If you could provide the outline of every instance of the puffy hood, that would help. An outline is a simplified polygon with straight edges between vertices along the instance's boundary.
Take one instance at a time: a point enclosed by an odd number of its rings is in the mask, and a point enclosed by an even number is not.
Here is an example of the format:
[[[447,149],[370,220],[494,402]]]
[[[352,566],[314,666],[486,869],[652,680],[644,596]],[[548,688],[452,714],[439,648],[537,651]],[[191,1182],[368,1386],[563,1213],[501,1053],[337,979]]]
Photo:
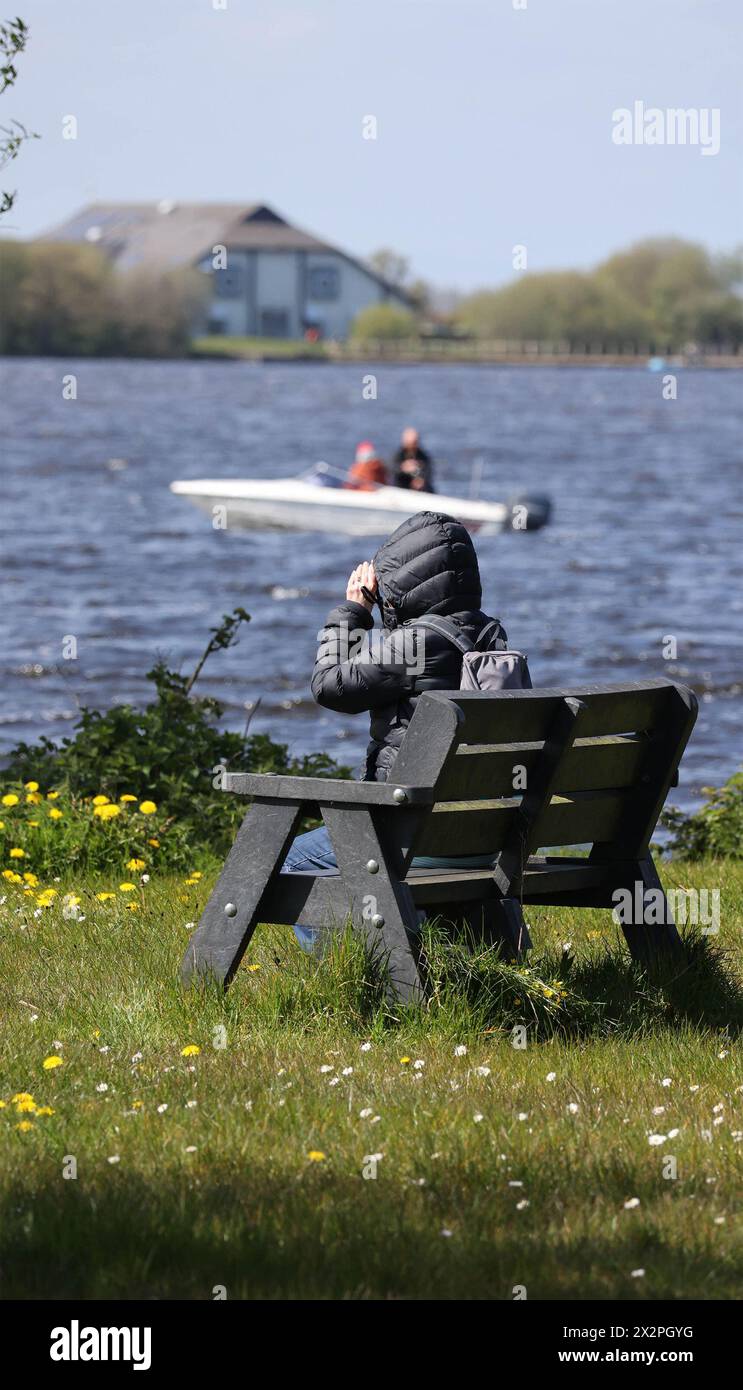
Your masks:
[[[461,523],[446,514],[424,511],[410,517],[398,527],[377,552],[373,561],[382,599],[393,611],[395,620],[400,623],[431,613],[450,614],[480,610],[482,594],[477,556],[470,535]]]

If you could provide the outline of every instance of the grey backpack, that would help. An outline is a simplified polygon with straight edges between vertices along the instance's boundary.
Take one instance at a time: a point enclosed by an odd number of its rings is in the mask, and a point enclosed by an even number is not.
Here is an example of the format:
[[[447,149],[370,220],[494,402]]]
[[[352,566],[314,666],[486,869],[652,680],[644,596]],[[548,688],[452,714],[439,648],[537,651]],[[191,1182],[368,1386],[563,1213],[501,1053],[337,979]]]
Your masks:
[[[463,657],[460,684],[460,689],[492,692],[504,690],[532,689],[532,684],[526,654],[508,649],[503,638],[503,629],[498,619],[490,620],[480,632],[474,644],[452,622],[438,615],[430,615],[416,620],[416,626],[436,631],[459,650]]]

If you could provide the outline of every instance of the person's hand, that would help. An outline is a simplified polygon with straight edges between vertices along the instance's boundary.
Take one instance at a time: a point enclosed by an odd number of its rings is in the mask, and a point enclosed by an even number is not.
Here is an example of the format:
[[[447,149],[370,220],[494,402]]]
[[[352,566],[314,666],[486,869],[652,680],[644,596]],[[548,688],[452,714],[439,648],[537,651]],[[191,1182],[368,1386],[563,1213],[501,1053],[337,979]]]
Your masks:
[[[360,604],[370,612],[374,605],[365,597],[361,590],[362,585],[372,593],[377,593],[377,580],[372,562],[362,562],[351,572],[346,591],[346,599]]]

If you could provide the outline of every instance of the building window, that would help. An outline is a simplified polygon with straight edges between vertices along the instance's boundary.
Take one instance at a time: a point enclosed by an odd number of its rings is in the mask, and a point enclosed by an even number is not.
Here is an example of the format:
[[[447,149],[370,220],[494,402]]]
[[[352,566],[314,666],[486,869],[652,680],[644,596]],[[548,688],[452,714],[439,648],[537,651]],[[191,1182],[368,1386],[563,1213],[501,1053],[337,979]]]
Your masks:
[[[214,295],[219,298],[238,298],[243,292],[243,279],[241,266],[232,268],[217,269],[213,272],[214,280]]]
[[[339,295],[340,283],[339,269],[332,265],[310,267],[308,273],[307,298],[312,301],[328,301],[337,299]]]

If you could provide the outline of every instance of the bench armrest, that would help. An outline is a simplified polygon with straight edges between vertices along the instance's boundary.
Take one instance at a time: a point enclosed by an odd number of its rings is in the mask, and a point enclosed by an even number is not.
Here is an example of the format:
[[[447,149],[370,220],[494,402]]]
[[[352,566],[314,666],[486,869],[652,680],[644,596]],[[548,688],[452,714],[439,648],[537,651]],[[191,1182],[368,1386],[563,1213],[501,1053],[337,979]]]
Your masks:
[[[399,786],[394,783],[359,782],[351,780],[254,773],[225,773],[222,782],[222,789],[259,800],[317,801],[323,804],[343,803],[370,806],[409,806],[413,804],[431,804],[434,799],[432,787]]]

